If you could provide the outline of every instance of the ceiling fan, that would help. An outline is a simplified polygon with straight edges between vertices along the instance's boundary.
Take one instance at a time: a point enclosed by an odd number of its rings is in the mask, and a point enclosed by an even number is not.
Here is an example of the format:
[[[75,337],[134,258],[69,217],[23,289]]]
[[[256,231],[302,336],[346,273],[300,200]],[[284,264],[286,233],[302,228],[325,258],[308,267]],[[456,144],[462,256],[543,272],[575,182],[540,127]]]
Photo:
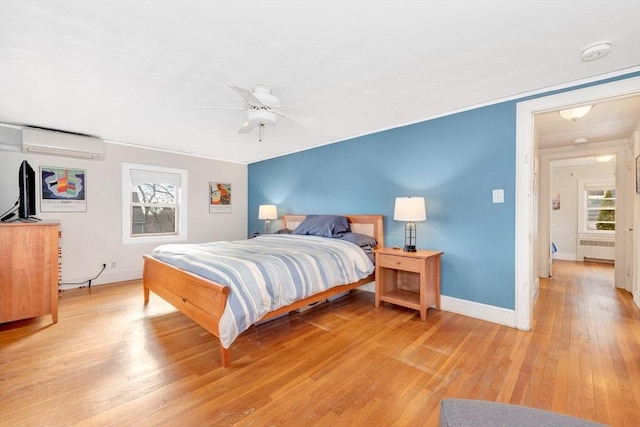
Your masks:
[[[245,121],[239,131],[239,133],[249,133],[254,127],[259,126],[260,128],[268,126],[273,126],[277,124],[279,116],[285,116],[279,110],[280,104],[278,98],[272,94],[271,90],[268,86],[259,84],[254,87],[252,92],[246,89],[234,86],[229,86],[232,90],[242,97],[245,101]]]
[[[274,126],[278,123],[279,117],[290,117],[281,112],[279,99],[273,95],[271,89],[267,86],[262,84],[258,84],[254,86],[252,91],[242,88],[230,85],[229,88],[242,97],[245,102],[244,108],[232,107],[223,107],[222,108],[235,109],[245,111],[245,120],[237,133],[250,133],[256,126],[259,130],[259,141],[262,142],[262,133],[264,128]],[[191,107],[194,108],[221,108],[221,107]]]

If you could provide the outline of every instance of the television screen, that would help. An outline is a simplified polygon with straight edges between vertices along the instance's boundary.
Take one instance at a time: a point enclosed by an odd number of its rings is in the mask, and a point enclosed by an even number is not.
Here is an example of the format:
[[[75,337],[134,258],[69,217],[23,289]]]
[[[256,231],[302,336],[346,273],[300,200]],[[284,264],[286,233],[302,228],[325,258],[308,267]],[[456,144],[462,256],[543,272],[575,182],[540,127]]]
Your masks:
[[[26,219],[36,215],[35,173],[32,168],[26,160],[24,160],[21,165],[19,171],[19,200],[18,217],[21,219]]]

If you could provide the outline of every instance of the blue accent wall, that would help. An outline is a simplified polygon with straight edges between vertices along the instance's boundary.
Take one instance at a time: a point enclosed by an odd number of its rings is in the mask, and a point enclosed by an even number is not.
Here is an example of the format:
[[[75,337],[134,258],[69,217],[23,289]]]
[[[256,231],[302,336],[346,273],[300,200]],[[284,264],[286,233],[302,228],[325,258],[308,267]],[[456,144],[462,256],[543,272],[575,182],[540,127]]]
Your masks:
[[[287,213],[350,214],[383,214],[385,218],[385,246],[404,245],[404,223],[393,220],[394,200],[400,196],[424,196],[427,204],[427,221],[416,223],[418,248],[442,250],[442,294],[453,297],[508,309],[515,309],[515,192],[516,104],[524,99],[501,103],[365,136],[248,165],[249,202],[248,207],[248,223],[250,232],[263,230],[263,222],[257,219],[258,205],[276,203],[279,215]],[[492,203],[492,189],[503,189],[505,202],[500,204]],[[274,231],[282,227],[276,220],[272,227]]]

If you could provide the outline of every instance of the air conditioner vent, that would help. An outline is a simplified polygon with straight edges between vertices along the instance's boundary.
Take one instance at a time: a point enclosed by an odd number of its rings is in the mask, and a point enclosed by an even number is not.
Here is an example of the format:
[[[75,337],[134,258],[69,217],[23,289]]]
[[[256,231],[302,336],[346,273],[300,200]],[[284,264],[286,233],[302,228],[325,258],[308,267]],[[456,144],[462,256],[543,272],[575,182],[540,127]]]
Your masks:
[[[96,137],[73,133],[46,129],[29,127],[22,128],[22,151],[26,153],[43,154],[87,159],[94,160],[101,160],[104,154],[104,141]]]
[[[580,240],[580,245],[583,246],[589,246],[610,247],[615,247],[615,242],[613,241],[607,241],[587,240]]]

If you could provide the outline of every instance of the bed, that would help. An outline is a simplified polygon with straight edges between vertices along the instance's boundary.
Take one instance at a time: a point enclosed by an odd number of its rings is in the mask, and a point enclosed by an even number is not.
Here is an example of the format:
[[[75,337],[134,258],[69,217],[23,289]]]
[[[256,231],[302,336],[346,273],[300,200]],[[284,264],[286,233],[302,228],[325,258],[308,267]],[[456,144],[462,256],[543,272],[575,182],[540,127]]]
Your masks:
[[[149,302],[150,290],[175,307],[181,312],[218,338],[220,349],[221,366],[228,367],[231,363],[230,347],[235,335],[228,333],[229,313],[232,305],[237,305],[237,294],[230,297],[231,287],[224,282],[233,279],[225,274],[216,276],[196,269],[197,273],[186,271],[189,266],[182,265],[177,255],[177,263],[163,256],[164,252],[177,246],[184,246],[192,250],[194,245],[163,245],[155,250],[153,254],[144,255],[143,287],[145,305]],[[358,272],[366,277],[353,279],[353,275],[345,274],[344,281],[350,276],[348,283],[331,284],[330,287],[313,285],[309,291],[295,297],[288,296],[282,299],[286,304],[281,306],[277,305],[261,308],[260,317],[247,320],[246,328],[239,327],[238,334],[253,324],[264,321],[343,293],[368,283],[374,280],[373,270],[369,273],[365,270]],[[374,237],[378,245],[373,249],[383,247],[383,215],[344,215],[348,222],[351,233]],[[278,245],[296,239],[289,235],[283,234],[258,237],[252,241],[220,242],[212,242],[232,251],[241,251],[252,254],[254,244]],[[318,246],[338,245],[340,252],[360,249],[349,243],[332,241],[340,239],[312,236],[296,236],[303,240],[306,246],[312,245],[314,241],[322,242]],[[294,230],[301,224],[307,224],[312,215],[305,221],[306,215],[283,215],[282,220],[283,230]],[[189,263],[207,268],[197,260]],[[212,280],[215,276],[224,280]],[[247,267],[255,272],[256,267]]]

